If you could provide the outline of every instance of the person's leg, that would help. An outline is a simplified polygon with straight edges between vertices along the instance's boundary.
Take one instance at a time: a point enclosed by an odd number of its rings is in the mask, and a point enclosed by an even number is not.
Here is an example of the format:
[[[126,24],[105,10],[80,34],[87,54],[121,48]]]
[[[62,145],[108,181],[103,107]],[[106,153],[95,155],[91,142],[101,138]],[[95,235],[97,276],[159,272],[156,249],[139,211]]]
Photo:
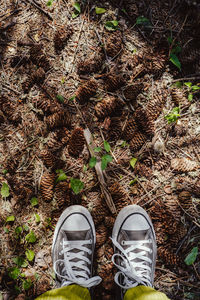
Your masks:
[[[96,239],[94,223],[88,210],[82,206],[74,205],[69,207],[63,212],[58,221],[54,233],[52,251],[53,268],[56,275],[56,283],[59,288],[45,293],[36,299],[45,299],[66,300],[77,299],[90,300],[90,294],[88,289],[100,283],[102,279],[98,276],[92,277],[93,265],[93,259]]]
[[[91,300],[90,293],[88,289],[77,285],[68,285],[70,286],[65,286],[60,288],[49,291],[36,298],[36,300]]]
[[[169,299],[165,294],[158,291],[157,291],[151,287],[143,286],[136,286],[138,287],[134,287],[126,291],[125,295],[124,296],[123,300],[169,300]]]
[[[169,299],[162,293],[158,292],[151,287],[153,288],[157,248],[156,245],[156,239],[153,225],[150,218],[142,207],[135,205],[131,205],[122,209],[118,215],[113,228],[112,236],[112,240],[114,247],[114,253],[112,260],[115,265],[119,270],[115,276],[115,281],[120,288],[119,299],[130,300],[160,300]]]

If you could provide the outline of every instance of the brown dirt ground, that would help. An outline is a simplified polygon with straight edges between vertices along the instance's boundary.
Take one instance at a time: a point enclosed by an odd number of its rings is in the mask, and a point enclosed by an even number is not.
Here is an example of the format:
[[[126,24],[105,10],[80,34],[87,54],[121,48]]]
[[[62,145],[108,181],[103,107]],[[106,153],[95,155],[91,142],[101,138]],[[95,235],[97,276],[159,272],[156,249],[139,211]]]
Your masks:
[[[1,74],[0,127],[0,179],[10,187],[10,197],[0,199],[0,284],[1,290],[0,299],[33,299],[45,291],[55,287],[51,258],[51,246],[54,227],[63,209],[71,204],[82,204],[91,211],[96,225],[97,237],[95,272],[103,276],[103,283],[95,289],[96,299],[113,299],[115,289],[113,278],[115,271],[111,263],[112,247],[108,238],[111,234],[113,217],[106,204],[94,168],[89,167],[90,154],[84,141],[82,131],[87,126],[93,135],[95,145],[103,148],[104,139],[110,142],[113,160],[103,173],[117,210],[131,203],[138,204],[147,209],[153,220],[157,236],[158,248],[155,282],[155,287],[167,294],[170,299],[199,299],[200,262],[198,258],[193,265],[188,266],[183,262],[186,256],[199,242],[200,212],[200,117],[199,93],[195,91],[192,101],[188,101],[188,88],[183,85],[178,88],[176,82],[191,82],[196,86],[200,77],[199,25],[200,7],[192,1],[88,1],[81,1],[81,14],[73,19],[73,1],[55,0],[51,7],[47,7],[46,1],[0,0],[0,70]],[[16,267],[16,257],[25,258],[26,248],[35,251],[35,259],[20,268],[21,275],[14,280],[8,276],[10,268]],[[179,71],[169,60],[169,52],[179,44],[181,48],[180,59],[183,68]],[[70,178],[78,178],[84,182],[84,190],[76,196],[69,185]],[[180,118],[169,125],[164,117],[177,105],[180,109]],[[61,169],[68,175],[65,183],[55,184],[56,169]],[[103,25],[110,20],[119,20],[118,31],[108,32]],[[136,25],[136,20],[140,15],[150,19],[151,26]],[[24,237],[33,230],[38,240],[29,244]],[[95,13],[95,6],[106,8],[106,12],[100,16]],[[29,279],[32,283],[31,288],[24,290],[23,281]],[[30,200],[33,196],[38,198],[38,206],[32,207]],[[134,169],[129,165],[132,157],[138,158]],[[11,215],[15,216],[15,222],[6,222],[6,218]],[[24,229],[17,236],[16,229],[19,225]],[[34,213],[40,215],[40,223],[36,222]],[[171,36],[174,43],[170,46],[167,39]],[[62,103],[57,99],[57,95],[62,95]],[[33,3],[44,10],[39,10]]]

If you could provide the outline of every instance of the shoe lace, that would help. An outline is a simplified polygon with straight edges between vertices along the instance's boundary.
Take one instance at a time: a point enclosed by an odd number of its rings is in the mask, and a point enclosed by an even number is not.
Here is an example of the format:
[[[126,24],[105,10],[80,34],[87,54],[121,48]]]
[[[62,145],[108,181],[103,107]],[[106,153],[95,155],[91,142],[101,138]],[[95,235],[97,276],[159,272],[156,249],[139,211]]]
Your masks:
[[[92,244],[92,240],[80,240],[76,241],[72,240],[68,241],[62,240],[61,244],[62,248],[60,255],[64,254],[64,259],[58,259],[54,264],[53,268],[56,275],[62,278],[62,282],[61,286],[66,286],[73,283],[89,288],[93,286],[98,285],[102,280],[99,276],[89,277],[91,272],[87,265],[87,264],[91,264],[91,261],[86,257],[85,252],[91,255],[92,251],[85,246],[91,244]],[[58,270],[57,270],[58,264],[63,264],[60,274]],[[78,252],[72,252],[74,249],[79,250]],[[73,260],[76,259],[76,261]]]
[[[145,240],[129,241],[122,241],[122,245],[128,246],[125,250],[116,240],[112,239],[112,241],[115,246],[121,253],[117,253],[112,256],[112,260],[114,264],[120,271],[116,273],[115,277],[115,281],[118,285],[124,289],[128,289],[136,286],[140,284],[147,286],[152,286],[151,281],[151,269],[149,265],[152,265],[152,260],[147,256],[147,252],[152,253],[152,251],[146,244],[152,244],[152,239]],[[116,262],[117,257],[120,263]],[[141,250],[138,253],[138,249]],[[135,251],[137,248],[137,252]],[[120,283],[123,282],[123,284]]]

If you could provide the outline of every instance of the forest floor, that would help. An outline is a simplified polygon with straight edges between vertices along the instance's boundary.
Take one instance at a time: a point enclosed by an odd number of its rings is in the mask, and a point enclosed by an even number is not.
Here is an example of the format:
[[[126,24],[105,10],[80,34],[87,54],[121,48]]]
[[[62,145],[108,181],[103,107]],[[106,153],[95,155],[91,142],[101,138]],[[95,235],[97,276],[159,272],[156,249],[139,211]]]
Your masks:
[[[81,204],[89,209],[94,219],[97,235],[95,273],[103,277],[103,281],[95,290],[95,299],[114,299],[115,287],[113,278],[116,271],[111,261],[113,251],[110,239],[115,218],[120,209],[129,204],[138,204],[147,210],[153,221],[157,237],[158,253],[155,278],[155,288],[165,293],[171,299],[200,299],[200,264],[198,250],[200,243],[200,105],[199,100],[200,61],[199,32],[200,8],[191,1],[166,1],[162,0],[144,1],[129,0],[115,1],[83,1],[77,2],[63,0],[0,0],[0,72],[1,76],[0,117],[0,177],[1,181],[0,216],[0,299],[33,299],[42,293],[55,287],[54,275],[51,258],[51,245],[55,225],[64,208],[72,204]],[[86,129],[90,131],[93,141],[92,146],[85,141]]]

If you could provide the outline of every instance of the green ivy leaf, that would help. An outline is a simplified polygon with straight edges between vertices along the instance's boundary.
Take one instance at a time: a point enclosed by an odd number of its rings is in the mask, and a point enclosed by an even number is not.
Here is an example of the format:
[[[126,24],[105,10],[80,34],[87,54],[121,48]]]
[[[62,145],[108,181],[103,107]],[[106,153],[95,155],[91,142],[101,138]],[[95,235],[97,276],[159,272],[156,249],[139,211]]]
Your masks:
[[[3,169],[2,172],[3,175],[5,175],[9,172],[8,171],[7,169]]]
[[[194,247],[192,250],[187,256],[184,261],[187,265],[192,265],[195,261],[197,257],[198,253],[198,247]]]
[[[36,213],[35,215],[34,213],[35,221],[36,223],[40,223],[40,216]]]
[[[200,87],[196,85],[195,85],[193,86],[192,87],[192,91],[195,91],[200,90]]]
[[[64,103],[64,97],[63,96],[58,94],[56,97],[59,102]]]
[[[191,93],[189,93],[188,98],[189,101],[192,101],[193,99],[193,94]]]
[[[181,69],[181,64],[176,54],[171,53],[170,56],[170,60],[180,71]]]
[[[174,107],[176,108],[173,108],[172,112],[165,116],[165,119],[167,119],[169,124],[176,121],[180,116],[179,111],[180,110],[179,107]]]
[[[17,235],[21,234],[22,230],[23,230],[21,226],[19,226],[15,228],[15,232]]]
[[[25,236],[26,241],[29,243],[35,243],[37,239],[33,231],[29,231],[31,232],[29,233]]]
[[[22,286],[25,291],[30,289],[32,285],[32,282],[30,278],[29,278],[25,280],[23,280]]]
[[[81,12],[80,4],[77,2],[75,2],[73,6],[78,13],[80,14]]]
[[[28,264],[26,260],[25,259],[25,258],[19,256],[17,257],[12,258],[13,262],[18,266],[16,267],[21,267],[26,268]]]
[[[73,101],[76,97],[75,95],[70,98],[69,97],[69,101]]]
[[[93,168],[96,164],[97,160],[96,157],[91,157],[89,163],[90,168]]]
[[[25,224],[26,225],[23,225],[24,230],[27,232],[29,231],[29,226]]]
[[[6,227],[3,228],[5,233],[9,233],[9,229]]]
[[[10,268],[8,270],[8,274],[11,279],[15,280],[19,277],[20,273],[20,272],[19,268],[15,267]]]
[[[15,220],[15,216],[14,215],[10,215],[12,216],[8,216],[6,219],[6,222],[14,222]]]
[[[130,181],[129,185],[131,186],[135,184],[137,181],[137,177],[135,178],[134,179]]]
[[[72,189],[75,194],[79,194],[83,189],[84,187],[84,183],[78,179],[74,178],[71,178],[70,180],[70,184]]]
[[[46,4],[48,7],[51,7],[54,0],[48,0]]]
[[[104,150],[105,148],[106,152],[110,152],[111,148],[109,143],[106,141],[104,141]]]
[[[27,256],[28,261],[31,261],[29,262],[33,261],[33,260],[35,256],[35,254],[33,250],[31,250],[27,249],[25,252],[26,258]]]
[[[109,31],[115,31],[117,29],[118,25],[118,21],[114,20],[110,21],[107,21],[105,24],[105,28]]]
[[[60,170],[56,170],[57,173],[59,174],[56,180],[56,184],[57,183],[61,181],[65,181],[67,178],[67,176],[61,168]]]
[[[137,161],[137,158],[133,158],[130,160],[130,164],[134,170],[135,165]]]
[[[111,156],[108,154],[104,155],[102,157],[101,165],[101,169],[104,170],[106,169],[108,163],[112,162],[113,159],[112,156]]]
[[[102,14],[106,12],[106,9],[105,8],[95,7],[95,10],[96,14]]]
[[[172,44],[173,40],[172,37],[168,37],[167,40],[169,44]]]
[[[190,82],[185,82],[184,85],[190,88],[192,87],[192,83]]]
[[[151,23],[150,20],[142,16],[141,16],[136,19],[136,23],[137,25],[141,25],[145,27],[151,27]]]
[[[30,202],[31,200],[31,204],[33,207],[38,205],[38,199],[36,197],[32,197],[34,198],[31,198]]]
[[[181,48],[178,44],[176,47],[172,48],[171,53],[177,55],[175,54],[179,54],[181,52]]]
[[[5,198],[9,196],[10,195],[9,191],[9,187],[7,183],[3,182],[1,189],[1,193],[2,197],[6,197]]]
[[[97,153],[102,151],[102,148],[100,147],[95,147],[94,150],[94,152],[98,152]]]
[[[76,12],[72,14],[72,18],[74,19],[80,15],[78,14],[80,13]]]

